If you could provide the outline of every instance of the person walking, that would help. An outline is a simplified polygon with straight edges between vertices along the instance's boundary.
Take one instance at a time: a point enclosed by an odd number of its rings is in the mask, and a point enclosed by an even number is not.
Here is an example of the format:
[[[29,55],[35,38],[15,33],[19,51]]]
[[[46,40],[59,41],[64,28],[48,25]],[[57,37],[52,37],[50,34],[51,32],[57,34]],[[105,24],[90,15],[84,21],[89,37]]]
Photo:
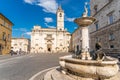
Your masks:
[[[13,56],[13,50],[10,51],[11,56]]]
[[[19,54],[20,55],[21,55],[21,51],[22,52],[20,47]]]

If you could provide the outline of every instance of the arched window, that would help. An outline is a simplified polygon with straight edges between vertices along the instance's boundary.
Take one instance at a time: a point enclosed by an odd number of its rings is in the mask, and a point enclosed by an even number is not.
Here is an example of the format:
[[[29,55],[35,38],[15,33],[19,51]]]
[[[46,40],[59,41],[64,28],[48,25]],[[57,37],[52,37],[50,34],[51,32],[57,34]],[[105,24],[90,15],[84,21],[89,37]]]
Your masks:
[[[6,33],[4,31],[2,37],[3,41],[7,40],[6,39]]]
[[[62,13],[60,13],[59,16],[62,17]]]
[[[60,27],[60,32],[62,30]]]
[[[98,5],[95,5],[94,8],[95,14],[98,10]]]

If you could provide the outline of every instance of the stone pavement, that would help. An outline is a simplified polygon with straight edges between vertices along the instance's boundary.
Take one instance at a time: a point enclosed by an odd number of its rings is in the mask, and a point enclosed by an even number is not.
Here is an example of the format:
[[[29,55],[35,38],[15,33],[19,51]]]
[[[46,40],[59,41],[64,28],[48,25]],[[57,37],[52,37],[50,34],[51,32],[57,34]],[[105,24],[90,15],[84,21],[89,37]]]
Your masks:
[[[9,54],[5,54],[7,55],[0,55],[0,60],[3,60],[12,58],[22,56],[25,54],[17,55],[12,55],[12,56]]]
[[[69,76],[65,75],[60,72],[58,71],[60,70],[54,69],[46,73],[45,77],[44,75],[44,80],[75,80],[75,79]]]
[[[59,70],[55,69],[52,70],[46,73],[45,77],[44,75],[44,80],[94,80],[92,79],[88,78],[90,79],[87,78],[83,78],[72,75],[68,74],[66,75],[62,74]],[[107,80],[120,80],[120,71],[117,75],[109,79],[104,79]]]
[[[5,54],[7,55],[0,55],[0,60],[11,58],[15,57],[16,55],[11,56],[10,54]]]

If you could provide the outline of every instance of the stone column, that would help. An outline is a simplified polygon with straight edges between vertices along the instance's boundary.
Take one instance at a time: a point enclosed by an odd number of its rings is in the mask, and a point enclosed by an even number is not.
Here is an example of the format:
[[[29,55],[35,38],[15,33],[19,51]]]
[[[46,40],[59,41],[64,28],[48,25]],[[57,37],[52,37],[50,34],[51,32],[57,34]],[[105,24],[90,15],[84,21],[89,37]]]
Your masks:
[[[89,36],[88,27],[83,27],[81,28],[82,34],[82,49],[81,58],[85,60],[86,59],[91,59],[89,52]]]

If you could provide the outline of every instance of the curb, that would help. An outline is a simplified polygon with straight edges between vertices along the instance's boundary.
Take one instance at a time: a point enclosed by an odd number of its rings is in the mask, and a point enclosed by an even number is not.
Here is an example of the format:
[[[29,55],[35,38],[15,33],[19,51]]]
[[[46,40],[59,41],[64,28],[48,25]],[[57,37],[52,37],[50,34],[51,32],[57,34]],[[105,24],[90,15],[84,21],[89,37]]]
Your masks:
[[[44,75],[44,80],[79,80],[74,78],[70,76],[69,77],[69,73],[68,75],[64,74],[60,71],[56,69],[53,69],[49,71]]]
[[[51,70],[60,66],[55,66],[57,67],[52,67],[41,71],[32,76],[29,80],[33,80],[38,76],[44,72]]]

